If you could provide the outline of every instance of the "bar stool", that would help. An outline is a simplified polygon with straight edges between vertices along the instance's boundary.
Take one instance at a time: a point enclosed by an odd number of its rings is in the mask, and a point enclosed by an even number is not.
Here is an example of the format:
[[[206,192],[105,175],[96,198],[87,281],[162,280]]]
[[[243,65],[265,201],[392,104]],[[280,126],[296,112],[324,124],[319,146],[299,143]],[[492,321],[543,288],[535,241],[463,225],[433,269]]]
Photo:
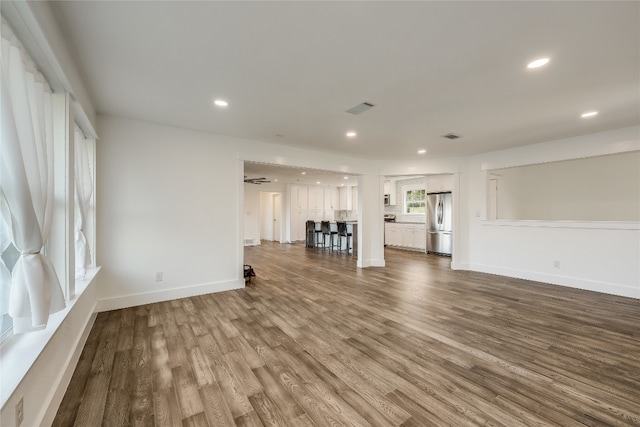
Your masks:
[[[337,234],[337,231],[333,231],[331,230],[331,226],[329,221],[321,221],[321,227],[323,238],[323,249],[326,248],[326,237],[329,236],[330,250],[333,250],[334,244],[334,236],[338,235]]]
[[[338,247],[341,248],[342,246],[341,242],[343,237],[346,238],[346,248],[347,254],[350,254],[350,238],[352,238],[352,233],[348,233],[348,228],[346,222],[337,222]]]
[[[315,246],[315,222],[311,220],[307,220],[305,230],[306,228],[306,247],[311,248]]]
[[[318,247],[320,244],[320,238],[322,235],[321,223],[320,222],[316,222],[314,223],[315,227],[314,229],[315,235],[315,247]],[[324,245],[324,240],[323,243]]]

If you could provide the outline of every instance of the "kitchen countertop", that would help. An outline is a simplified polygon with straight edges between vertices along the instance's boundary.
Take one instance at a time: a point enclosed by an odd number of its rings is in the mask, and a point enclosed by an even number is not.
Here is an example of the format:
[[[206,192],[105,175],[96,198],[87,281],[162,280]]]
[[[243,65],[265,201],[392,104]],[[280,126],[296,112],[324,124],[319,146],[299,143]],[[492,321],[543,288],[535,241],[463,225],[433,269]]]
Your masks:
[[[416,222],[400,221],[397,221],[393,222],[388,222],[386,223],[393,224],[416,224],[420,225],[420,224],[424,225],[426,223],[424,222]]]

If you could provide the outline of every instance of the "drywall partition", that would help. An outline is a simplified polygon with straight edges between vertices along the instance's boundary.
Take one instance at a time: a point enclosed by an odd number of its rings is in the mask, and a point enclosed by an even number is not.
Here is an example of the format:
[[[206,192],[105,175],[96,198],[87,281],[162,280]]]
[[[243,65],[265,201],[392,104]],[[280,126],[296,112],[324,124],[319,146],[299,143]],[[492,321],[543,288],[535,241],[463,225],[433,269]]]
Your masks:
[[[98,310],[106,310],[199,294],[244,287],[242,271],[245,206],[243,176],[245,160],[355,173],[368,173],[371,177],[364,185],[373,187],[362,202],[370,205],[370,212],[382,212],[382,201],[377,163],[283,146],[152,124],[138,121],[98,115],[98,126],[101,137],[97,152],[98,262],[103,268],[101,285],[98,295]],[[375,215],[379,228],[371,216],[372,236],[367,242],[380,248],[368,249],[373,266],[382,262],[382,213]],[[252,213],[260,201],[256,193],[248,207]]]
[[[585,221],[640,221],[640,152],[636,151],[554,162],[493,170],[489,171],[489,177],[494,178],[497,185],[497,218],[511,220],[562,220]]]
[[[243,202],[242,163],[237,161],[233,140],[209,134],[105,116],[97,116],[101,140],[97,147],[98,241],[98,263],[103,266],[101,286],[98,295],[98,310],[105,310],[242,287],[244,282],[241,275],[242,211],[237,209]]]
[[[244,186],[244,209],[243,216],[244,230],[243,245],[247,246],[258,245],[260,244],[260,195],[258,186],[245,183]]]
[[[468,234],[466,238],[468,245],[467,259],[461,262],[472,270],[534,280],[631,297],[640,298],[640,266],[637,261],[640,257],[640,221],[586,221],[486,220],[488,171],[533,163],[541,163],[636,151],[640,149],[640,128],[632,127],[496,152],[470,157],[465,168],[466,186]],[[627,179],[637,179],[637,175],[631,174]]]

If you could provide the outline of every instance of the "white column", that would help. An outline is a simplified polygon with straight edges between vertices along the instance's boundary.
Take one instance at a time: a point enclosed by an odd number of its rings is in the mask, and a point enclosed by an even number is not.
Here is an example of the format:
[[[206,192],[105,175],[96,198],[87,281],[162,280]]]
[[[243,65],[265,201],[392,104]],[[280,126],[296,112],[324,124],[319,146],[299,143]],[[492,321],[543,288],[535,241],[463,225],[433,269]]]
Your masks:
[[[358,254],[357,265],[360,268],[371,267],[385,267],[384,252],[384,223],[383,219],[384,211],[384,177],[379,175],[360,175],[358,182],[358,203],[359,207],[358,214]]]

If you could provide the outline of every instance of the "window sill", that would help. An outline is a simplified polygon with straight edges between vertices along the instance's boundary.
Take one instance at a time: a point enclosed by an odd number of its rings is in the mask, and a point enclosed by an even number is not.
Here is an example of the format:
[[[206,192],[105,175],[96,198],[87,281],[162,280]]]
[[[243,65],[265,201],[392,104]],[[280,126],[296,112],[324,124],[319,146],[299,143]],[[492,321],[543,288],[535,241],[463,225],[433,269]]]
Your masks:
[[[68,301],[65,309],[50,316],[46,329],[34,332],[9,336],[0,346],[0,370],[2,374],[2,385],[0,389],[0,407],[3,407],[21,382],[69,314],[75,306],[81,295],[85,292],[89,285],[95,278],[101,267],[96,267],[88,269],[84,279],[76,281],[76,295],[72,300]]]

